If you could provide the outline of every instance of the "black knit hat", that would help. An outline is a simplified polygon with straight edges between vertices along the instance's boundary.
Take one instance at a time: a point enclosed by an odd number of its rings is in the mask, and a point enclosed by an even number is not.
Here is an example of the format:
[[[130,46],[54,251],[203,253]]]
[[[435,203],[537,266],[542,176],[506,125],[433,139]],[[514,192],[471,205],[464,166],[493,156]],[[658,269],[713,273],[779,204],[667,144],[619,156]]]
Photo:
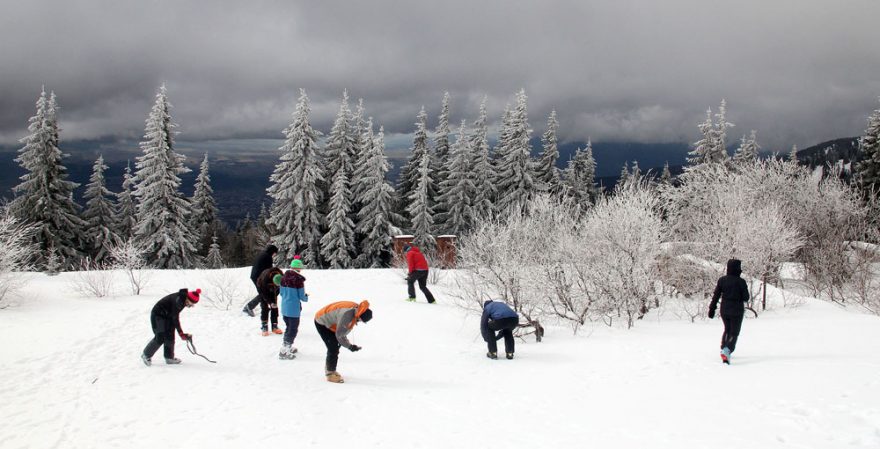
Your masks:
[[[360,315],[360,320],[365,323],[371,320],[373,315],[372,310],[368,308]]]

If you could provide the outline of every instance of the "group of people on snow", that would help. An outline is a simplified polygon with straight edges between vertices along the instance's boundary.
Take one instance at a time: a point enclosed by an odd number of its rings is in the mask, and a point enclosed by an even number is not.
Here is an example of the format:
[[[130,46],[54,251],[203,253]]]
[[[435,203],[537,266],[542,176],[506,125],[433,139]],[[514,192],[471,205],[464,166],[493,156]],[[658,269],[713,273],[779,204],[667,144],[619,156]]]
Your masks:
[[[288,270],[283,272],[272,263],[279,251],[275,245],[270,245],[255,258],[250,277],[258,295],[244,305],[242,312],[254,317],[254,308],[260,304],[261,335],[284,334],[279,356],[281,360],[293,360],[298,350],[292,345],[298,333],[303,302],[308,302],[309,298],[305,291],[306,278],[302,275],[303,263],[299,255],[306,245],[298,247]],[[317,311],[314,318],[315,327],[326,347],[325,374],[327,380],[336,383],[345,382],[337,370],[340,347],[356,352],[362,348],[347,339],[356,324],[369,322],[374,314],[368,301],[339,301],[328,304]],[[727,274],[718,279],[709,308],[708,317],[713,319],[720,299],[721,316],[724,326],[721,343],[721,357],[723,363],[729,364],[741,328],[746,304],[750,298],[747,285],[741,277],[741,260],[731,259],[727,263]],[[181,360],[174,356],[175,332],[185,341],[190,341],[193,336],[183,331],[179,317],[181,311],[198,303],[201,291],[182,289],[160,299],[151,310],[150,319],[154,335],[142,352],[142,361],[149,367],[152,362],[152,357],[160,346],[164,346],[164,356],[167,364],[179,364]],[[497,359],[497,341],[503,338],[506,358],[513,359],[515,352],[514,330],[520,323],[516,312],[504,302],[490,300],[484,302],[480,325],[481,335],[488,347],[487,358]],[[409,302],[415,301],[415,282],[418,284],[428,303],[433,304],[437,302],[426,285],[429,271],[427,260],[415,245],[406,244],[403,248],[408,268],[407,282]],[[282,298],[280,312],[286,329],[282,332],[278,326],[279,309],[277,299],[279,293]]]

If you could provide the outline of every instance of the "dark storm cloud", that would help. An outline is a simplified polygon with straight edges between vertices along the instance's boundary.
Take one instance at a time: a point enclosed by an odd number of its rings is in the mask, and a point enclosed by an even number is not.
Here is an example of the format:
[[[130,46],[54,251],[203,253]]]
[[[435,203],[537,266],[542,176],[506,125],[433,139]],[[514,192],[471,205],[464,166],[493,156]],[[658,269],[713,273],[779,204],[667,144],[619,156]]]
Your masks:
[[[420,106],[427,106],[433,128],[444,90],[452,93],[452,124],[474,120],[481,97],[488,96],[491,117],[495,121],[517,90],[524,87],[529,97],[529,114],[536,134],[542,131],[550,110],[556,108],[561,122],[560,133],[567,140],[663,142],[690,142],[697,139],[697,123],[726,97],[731,121],[736,123],[731,139],[756,128],[765,148],[810,145],[824,139],[860,134],[880,92],[880,52],[876,51],[880,30],[873,22],[880,10],[877,0],[817,1],[808,0],[526,1],[503,0],[426,2],[379,0],[348,2],[324,1],[4,1],[0,25],[0,144],[13,144],[21,137],[42,85],[57,92],[65,140],[114,136],[137,140],[159,84],[167,85],[182,140],[278,139],[294,108],[299,87],[306,89],[312,102],[314,126],[328,132],[343,89],[348,87],[352,100],[363,97],[369,114],[391,134],[410,132]]]

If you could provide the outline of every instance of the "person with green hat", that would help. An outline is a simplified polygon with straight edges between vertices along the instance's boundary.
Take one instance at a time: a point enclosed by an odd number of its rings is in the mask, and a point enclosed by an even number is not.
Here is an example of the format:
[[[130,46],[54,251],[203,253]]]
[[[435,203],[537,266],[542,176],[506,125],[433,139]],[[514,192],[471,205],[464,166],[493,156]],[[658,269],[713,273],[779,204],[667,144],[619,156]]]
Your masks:
[[[308,296],[305,292],[304,287],[304,283],[306,278],[300,273],[304,266],[302,260],[297,256],[290,264],[291,269],[286,272],[281,279],[280,283],[281,305],[281,314],[286,327],[283,338],[282,346],[279,355],[279,359],[286,360],[290,360],[294,358],[297,351],[293,344],[298,332],[302,307],[302,302],[308,302]]]
[[[278,327],[278,311],[277,298],[280,286],[280,278],[275,278],[283,274],[279,268],[275,267],[271,267],[263,271],[257,279],[258,297],[260,302],[261,310],[260,316],[261,320],[261,330],[263,336],[270,336],[269,325],[271,322],[271,332],[277,334],[283,333]]]

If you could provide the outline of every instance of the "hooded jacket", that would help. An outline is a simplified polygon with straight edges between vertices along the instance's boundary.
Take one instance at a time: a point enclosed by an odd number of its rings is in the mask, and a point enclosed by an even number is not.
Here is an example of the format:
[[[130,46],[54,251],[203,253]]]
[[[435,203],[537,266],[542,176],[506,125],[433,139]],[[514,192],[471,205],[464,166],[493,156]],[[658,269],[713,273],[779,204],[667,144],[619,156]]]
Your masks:
[[[154,306],[151,311],[151,320],[154,326],[154,333],[161,334],[176,329],[181,336],[184,333],[181,326],[179,318],[179,314],[185,307],[185,300],[187,296],[188,289],[182,289],[177,292],[168,295],[159,300]]]
[[[716,287],[714,291],[710,305],[710,312],[714,313],[719,299],[721,299],[721,315],[743,315],[746,303],[750,300],[750,296],[746,282],[740,277],[741,273],[741,261],[736,259],[730,259],[727,263],[727,274],[718,279]]]
[[[274,245],[268,245],[266,249],[257,256],[253,264],[250,278],[256,285],[259,275],[265,270],[273,266],[273,259],[272,254],[277,253],[279,249]]]
[[[406,259],[408,267],[408,273],[412,273],[419,270],[427,270],[429,269],[427,261],[424,256],[415,245],[410,245],[410,249],[406,253]]]
[[[282,278],[280,290],[281,298],[281,312],[284,317],[300,317],[302,308],[302,302],[308,302],[308,296],[305,292],[304,287],[305,277],[292,269],[285,272]]]
[[[279,291],[279,287],[274,284],[272,279],[276,275],[281,275],[282,271],[276,267],[271,267],[262,272],[257,279],[256,283],[258,291],[261,297],[261,300],[269,302],[276,302]]]
[[[347,301],[341,301],[329,304],[318,311],[315,316],[315,322],[333,331],[340,345],[351,350],[351,343],[346,337],[357,323],[359,318],[369,307],[369,302],[365,300],[358,303]]]
[[[489,334],[489,321],[499,320],[506,318],[518,318],[518,314],[505,303],[504,302],[488,300],[489,301],[484,302],[483,311],[481,318],[481,333],[484,337],[485,340]]]

